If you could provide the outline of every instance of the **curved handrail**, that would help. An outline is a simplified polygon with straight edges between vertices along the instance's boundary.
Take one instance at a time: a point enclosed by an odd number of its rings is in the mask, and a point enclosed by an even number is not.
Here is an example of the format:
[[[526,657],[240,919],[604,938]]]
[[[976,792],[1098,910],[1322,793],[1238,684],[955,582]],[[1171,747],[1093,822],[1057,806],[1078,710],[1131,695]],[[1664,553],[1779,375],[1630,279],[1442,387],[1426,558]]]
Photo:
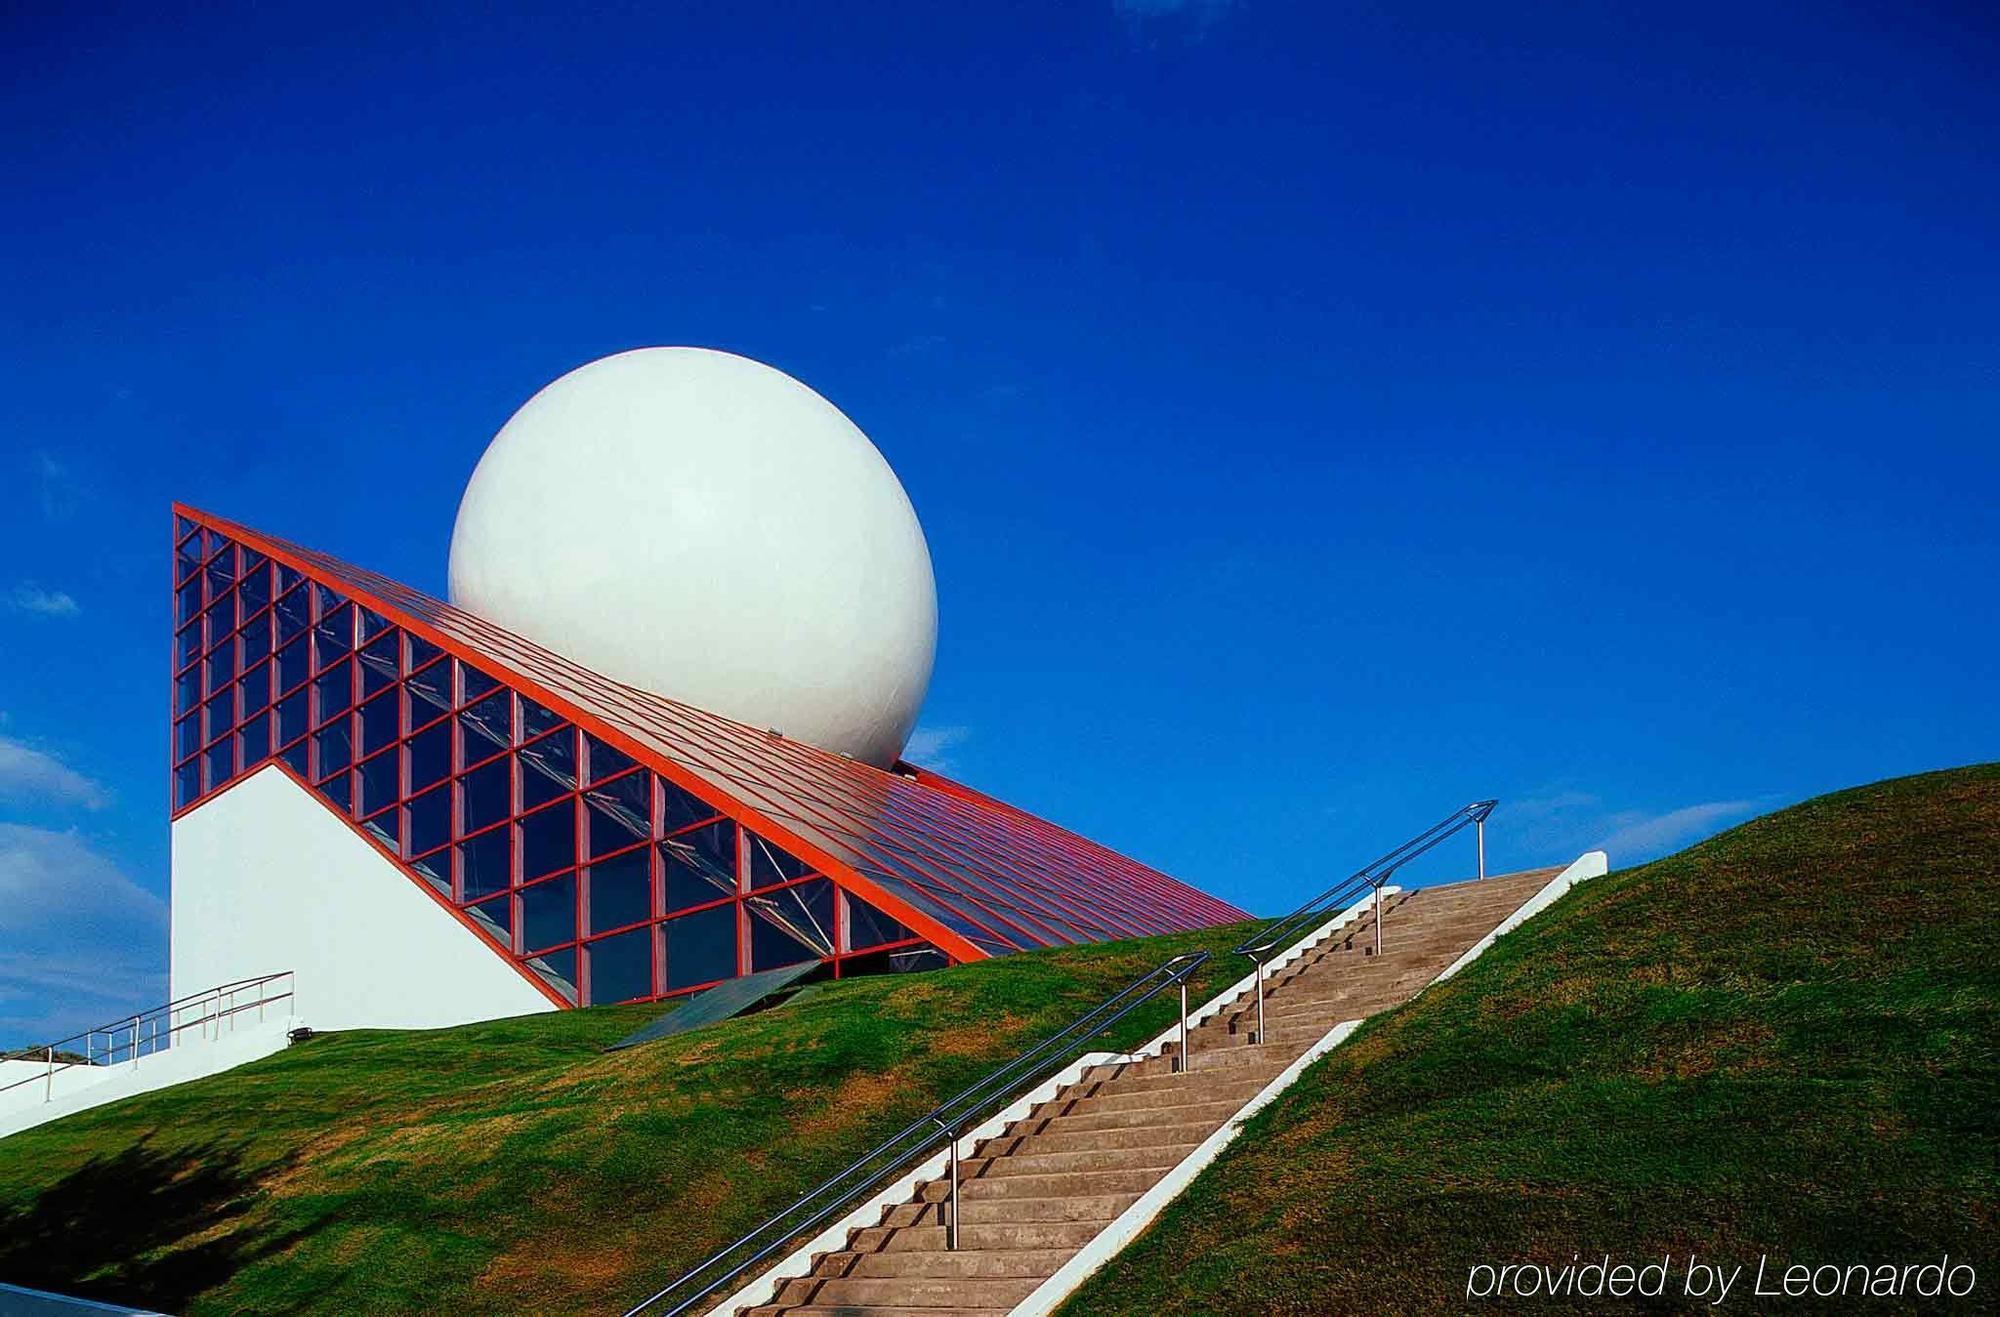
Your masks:
[[[0,1085],[0,1094],[35,1083],[52,1084],[54,1076],[74,1067],[119,1064],[121,1058],[135,1061],[173,1044],[180,1034],[191,1028],[202,1028],[253,1009],[259,1009],[293,996],[289,982],[283,991],[266,994],[267,986],[291,978],[293,971],[286,970],[224,983],[62,1038],[0,1057],[42,1062],[44,1070]],[[84,1043],[83,1059],[57,1059],[60,1053],[72,1053],[69,1044]],[[182,1021],[181,1015],[194,1007],[212,1007],[191,1020]],[[96,1039],[105,1039],[102,1063],[97,1058]],[[255,1000],[240,1001],[237,994],[256,990]]]
[[[1359,897],[1363,889],[1380,890],[1400,868],[1468,826],[1483,824],[1499,802],[1485,799],[1464,806],[1312,898],[1287,915],[1264,926],[1235,948],[1235,953],[1260,960],[1267,953],[1293,938],[1310,922],[1337,902]]]
[[[940,1104],[743,1236],[630,1309],[624,1317],[633,1317],[711,1272],[713,1277],[659,1316],[679,1317],[796,1239],[810,1237],[811,1233],[933,1152],[942,1141],[950,1144],[955,1183],[958,1138],[996,1097],[1014,1092],[1038,1067],[1080,1040],[1104,1031],[1169,987],[1185,984],[1189,976],[1211,957],[1206,950],[1175,956],[1136,979],[1069,1024]],[[762,1241],[763,1245],[725,1270],[716,1270],[730,1257]],[[798,1214],[811,1204],[819,1205],[801,1220]],[[955,1202],[951,1227],[957,1227]]]

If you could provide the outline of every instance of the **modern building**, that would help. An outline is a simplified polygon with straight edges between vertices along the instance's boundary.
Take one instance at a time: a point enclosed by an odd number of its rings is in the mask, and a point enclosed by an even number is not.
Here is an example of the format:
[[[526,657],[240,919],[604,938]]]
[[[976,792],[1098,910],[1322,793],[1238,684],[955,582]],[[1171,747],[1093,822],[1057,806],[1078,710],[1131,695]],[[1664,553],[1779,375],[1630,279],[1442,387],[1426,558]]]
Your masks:
[[[187,506],[174,507],[172,984],[176,994],[276,971],[295,971],[296,1013],[315,1028],[439,1025],[561,1007],[674,997],[744,974],[813,961],[835,976],[934,967],[1032,948],[1183,930],[1247,918],[1242,911],[1039,818],[899,758],[930,670],[922,592],[930,589],[927,553],[907,616],[918,638],[868,666],[891,677],[863,720],[838,717],[862,678],[816,683],[811,645],[794,675],[759,675],[731,690],[778,633],[813,621],[763,618],[742,659],[709,664],[709,703],[735,703],[733,718],[579,661],[659,667],[669,640],[578,561],[576,544],[546,546],[596,604],[538,629],[532,616],[515,630],[372,573]],[[847,736],[882,767],[766,722],[760,692],[823,741]],[[824,518],[801,548],[760,540],[751,568],[828,551]],[[686,626],[700,600],[683,596],[678,645],[710,654],[742,639]],[[492,485],[475,511],[476,475],[453,544],[455,596],[469,515],[491,520]],[[682,546],[676,573],[698,593],[720,574]],[[531,461],[524,509],[562,501]],[[661,594],[667,574],[651,566],[637,576],[638,599]],[[639,364],[670,376],[691,364],[685,355]],[[537,396],[508,427],[516,426],[585,367]],[[866,641],[822,641],[819,654],[850,653]],[[853,630],[852,608],[841,606],[827,624]],[[622,643],[625,625],[646,632],[644,647]],[[550,533],[525,523],[517,531],[530,544]],[[740,456],[742,434],[716,440]],[[634,422],[657,437],[659,416]]]

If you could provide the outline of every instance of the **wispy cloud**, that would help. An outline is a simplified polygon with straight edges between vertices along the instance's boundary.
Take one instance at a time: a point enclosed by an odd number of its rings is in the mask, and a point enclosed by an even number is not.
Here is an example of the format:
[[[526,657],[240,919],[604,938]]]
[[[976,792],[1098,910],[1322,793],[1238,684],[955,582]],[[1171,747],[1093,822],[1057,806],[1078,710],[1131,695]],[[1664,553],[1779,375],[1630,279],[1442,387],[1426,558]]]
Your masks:
[[[159,896],[138,886],[113,862],[77,833],[0,823],[0,967],[0,1045],[15,1046],[50,1040],[150,1004],[164,997],[167,906]]]
[[[11,737],[0,736],[0,800],[34,803],[79,806],[89,809],[101,808],[108,800],[108,793],[101,785],[63,763],[56,757]]]
[[[1763,803],[1756,800],[1728,800],[1698,803],[1651,815],[1637,811],[1627,811],[1611,817],[1617,827],[1595,847],[1605,850],[1622,864],[1652,858],[1720,831],[1723,826],[1757,811]]]
[[[38,451],[33,457],[32,470],[41,510],[46,520],[55,521],[66,519],[77,511],[83,500],[83,488],[69,467],[46,451]]]
[[[1495,821],[1517,831],[1533,850],[1559,853],[1582,848],[1606,850],[1613,864],[1622,867],[1649,860],[1708,836],[1728,825],[1776,803],[1770,798],[1707,801],[1665,809],[1613,808],[1595,794],[1573,790],[1559,790],[1503,803]]]
[[[66,592],[45,590],[32,584],[21,584],[4,597],[6,606],[13,610],[54,617],[68,617],[78,615],[82,610],[76,600]]]
[[[913,763],[940,773],[949,772],[954,764],[949,751],[965,742],[971,736],[971,729],[961,726],[920,727],[913,731],[905,747],[903,757]]]

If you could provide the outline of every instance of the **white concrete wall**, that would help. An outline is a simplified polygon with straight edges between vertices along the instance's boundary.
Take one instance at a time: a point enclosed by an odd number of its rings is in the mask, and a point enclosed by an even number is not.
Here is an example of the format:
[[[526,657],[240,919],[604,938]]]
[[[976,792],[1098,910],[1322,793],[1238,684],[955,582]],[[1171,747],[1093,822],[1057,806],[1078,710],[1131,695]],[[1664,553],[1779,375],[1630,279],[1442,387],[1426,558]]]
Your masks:
[[[318,799],[274,766],[269,765],[172,823],[171,985],[180,996],[233,980],[286,970],[295,971],[295,1016],[314,1029],[438,1027],[556,1009],[514,965],[444,908]]]
[[[261,1022],[253,1011],[236,1016],[219,1036],[204,1036],[191,1029],[172,1047],[113,1065],[77,1065],[55,1070],[53,1076],[0,1092],[0,1138],[58,1118],[137,1094],[199,1079],[272,1054],[288,1045],[287,1034],[298,1022],[284,1011],[272,1009]],[[9,1063],[5,1078],[9,1082],[20,1076],[10,1068],[24,1063]],[[46,1066],[34,1068],[46,1077]]]

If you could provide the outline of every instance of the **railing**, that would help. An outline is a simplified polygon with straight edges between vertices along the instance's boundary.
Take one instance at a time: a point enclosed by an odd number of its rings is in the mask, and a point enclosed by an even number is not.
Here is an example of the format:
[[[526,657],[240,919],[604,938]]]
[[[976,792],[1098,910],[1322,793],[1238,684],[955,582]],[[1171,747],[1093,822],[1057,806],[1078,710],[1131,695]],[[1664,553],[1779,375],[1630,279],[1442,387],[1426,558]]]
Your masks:
[[[942,1141],[948,1144],[949,1193],[945,1203],[947,1248],[958,1248],[959,1217],[958,1176],[960,1138],[1007,1097],[1061,1067],[1051,1064],[1059,1058],[1067,1064],[1073,1046],[1106,1030],[1168,988],[1179,986],[1181,1050],[1174,1069],[1187,1069],[1187,979],[1211,954],[1201,951],[1174,957],[1138,978],[1062,1029],[998,1068],[893,1135],[757,1227],[629,1310],[625,1317],[633,1317],[674,1294],[687,1292],[659,1317],[679,1317],[740,1278],[794,1240],[804,1239],[931,1155]],[[725,1269],[724,1264],[747,1248],[753,1250]]]
[[[1484,825],[1499,802],[1490,799],[1466,805],[1451,814],[1252,935],[1236,948],[1236,953],[1251,958],[1256,966],[1257,1025],[1253,1041],[1261,1043],[1265,1039],[1264,984],[1267,963],[1321,922],[1323,916],[1373,891],[1374,954],[1380,955],[1383,947],[1382,891],[1396,871],[1470,825],[1477,831],[1477,875],[1482,881],[1485,877]]]
[[[293,997],[293,971],[284,971],[219,985],[54,1042],[11,1054],[9,1059],[43,1062],[43,1071],[0,1086],[0,1094],[34,1083],[44,1084],[44,1101],[53,1100],[56,1075],[75,1066],[108,1066],[129,1061],[133,1063],[180,1043],[188,1030],[197,1030],[196,1038],[217,1038],[235,1029],[238,1019],[254,1010],[263,1022],[268,1006]]]

